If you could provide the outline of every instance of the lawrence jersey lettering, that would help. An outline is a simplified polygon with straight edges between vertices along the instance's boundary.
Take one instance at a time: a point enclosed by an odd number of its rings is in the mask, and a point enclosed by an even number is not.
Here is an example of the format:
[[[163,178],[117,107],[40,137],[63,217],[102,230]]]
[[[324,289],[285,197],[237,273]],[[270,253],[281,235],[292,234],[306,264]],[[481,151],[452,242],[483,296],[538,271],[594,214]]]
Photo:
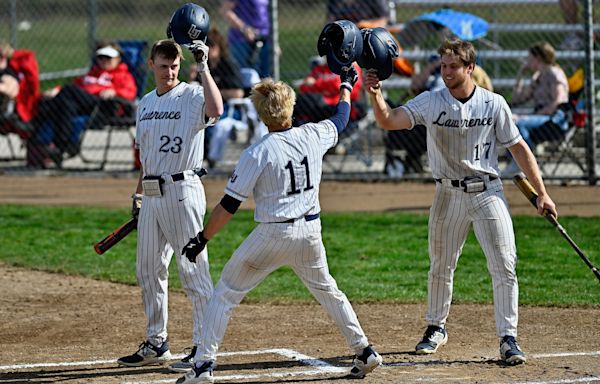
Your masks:
[[[498,144],[507,147],[514,145],[522,138],[512,119],[510,109],[503,97],[477,86],[472,97],[463,104],[452,96],[446,87],[434,92],[423,92],[403,106],[409,115],[413,126],[421,124],[427,126],[427,141],[429,162],[434,179],[462,179],[467,176],[477,174],[499,175],[497,148]]]
[[[146,175],[153,175],[170,174],[202,167],[204,144],[204,131],[206,127],[204,111],[204,91],[201,86],[181,82],[167,93],[160,95],[154,90],[143,97],[138,106],[136,137],[136,147],[145,149],[140,153],[140,159]]]

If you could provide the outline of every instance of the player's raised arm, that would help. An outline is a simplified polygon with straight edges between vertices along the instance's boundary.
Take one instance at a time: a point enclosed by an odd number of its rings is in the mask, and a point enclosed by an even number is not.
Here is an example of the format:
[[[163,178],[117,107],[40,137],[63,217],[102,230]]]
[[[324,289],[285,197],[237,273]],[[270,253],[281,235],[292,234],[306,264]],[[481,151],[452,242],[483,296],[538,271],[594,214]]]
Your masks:
[[[340,78],[341,83],[339,101],[336,109],[336,113],[329,119],[334,123],[338,132],[342,132],[344,130],[348,123],[350,115],[351,93],[354,86],[358,80],[358,74],[353,65],[343,68]]]
[[[392,109],[386,101],[381,91],[381,83],[375,71],[367,71],[367,74],[365,78],[365,87],[368,91],[370,97],[374,115],[378,125],[385,130],[394,130],[407,129],[413,127],[408,113],[403,108],[399,107]]]
[[[204,88],[205,102],[205,115],[209,118],[217,118],[221,116],[224,110],[223,105],[223,100],[220,92],[209,70],[208,61],[208,55],[209,47],[201,40],[195,40],[189,48],[198,64],[198,73],[201,78],[201,83]]]

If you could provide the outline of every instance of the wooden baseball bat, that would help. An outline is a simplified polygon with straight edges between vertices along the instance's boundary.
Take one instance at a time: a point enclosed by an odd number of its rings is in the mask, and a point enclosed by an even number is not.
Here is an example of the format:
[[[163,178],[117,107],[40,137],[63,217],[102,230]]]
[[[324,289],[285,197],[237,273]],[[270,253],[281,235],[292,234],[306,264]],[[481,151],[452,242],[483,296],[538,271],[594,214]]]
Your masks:
[[[544,216],[559,232],[567,241],[576,252],[578,255],[591,270],[600,283],[600,271],[593,265],[589,259],[571,238],[566,231],[558,221],[556,217],[544,210]],[[531,202],[533,206],[537,208],[537,199],[538,195],[529,181],[521,174],[517,174],[512,179],[519,189],[527,198]]]
[[[137,218],[133,218],[128,221],[120,226],[114,231],[94,245],[94,249],[99,255],[104,253],[115,245],[124,238],[130,233],[137,228]]]

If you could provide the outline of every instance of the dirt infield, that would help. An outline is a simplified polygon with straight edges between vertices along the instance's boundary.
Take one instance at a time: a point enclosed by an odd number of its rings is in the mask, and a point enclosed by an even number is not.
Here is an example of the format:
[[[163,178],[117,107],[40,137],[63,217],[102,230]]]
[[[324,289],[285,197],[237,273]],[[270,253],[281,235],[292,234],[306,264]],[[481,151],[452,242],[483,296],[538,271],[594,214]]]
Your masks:
[[[145,321],[141,304],[139,288],[0,265],[0,329],[2,336],[0,352],[0,382],[79,383],[173,383],[179,375],[169,373],[164,367],[118,368],[113,360],[132,351],[144,338]],[[561,383],[600,382],[600,308],[553,308],[521,307],[519,343],[528,354],[528,364],[517,367],[507,367],[498,360],[498,343],[494,333],[492,305],[454,305],[448,323],[449,343],[433,356],[417,356],[412,353],[424,327],[425,304],[362,304],[354,306],[368,336],[385,358],[385,365],[363,380],[368,383],[425,382],[454,383]],[[319,305],[243,305],[235,311],[221,350],[227,354],[220,359],[216,375],[237,382],[287,383],[316,382],[346,383],[351,381],[345,374],[352,360],[340,334]],[[0,203],[65,204],[128,207],[135,180],[131,178],[34,178],[1,176]],[[358,211],[381,210],[426,212],[433,193],[432,185],[365,183],[323,183],[321,198],[324,211]],[[549,188],[563,215],[600,215],[600,196],[598,188],[582,187],[556,187]],[[171,292],[169,328],[172,352],[179,355],[191,340],[190,304],[181,292]],[[507,194],[514,213],[533,213],[529,204],[512,185],[506,185]],[[206,180],[208,206],[213,206],[221,197],[226,180]]]

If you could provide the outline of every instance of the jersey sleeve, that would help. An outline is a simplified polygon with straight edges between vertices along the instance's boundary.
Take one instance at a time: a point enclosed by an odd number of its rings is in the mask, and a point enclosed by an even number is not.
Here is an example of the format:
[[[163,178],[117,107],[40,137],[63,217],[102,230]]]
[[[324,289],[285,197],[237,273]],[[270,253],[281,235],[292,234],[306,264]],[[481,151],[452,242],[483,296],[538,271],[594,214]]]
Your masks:
[[[225,193],[242,202],[248,199],[256,183],[258,178],[262,172],[264,167],[260,161],[260,156],[252,152],[251,147],[243,152],[233,172],[225,189]]]
[[[335,125],[330,119],[326,119],[316,124],[310,123],[304,125],[308,128],[316,130],[319,137],[320,148],[321,150],[321,155],[324,156],[327,151],[338,143],[338,133],[337,129]]]
[[[498,100],[497,105],[499,106],[497,114],[495,130],[497,139],[500,144],[505,147],[509,147],[520,141],[521,137],[520,133],[512,117],[512,113],[506,101],[503,97],[498,96],[497,99]]]
[[[415,97],[402,106],[406,111],[410,117],[412,128],[416,125],[426,125],[426,119],[425,117],[428,113],[429,107],[431,100],[431,92],[425,91]]]
[[[191,110],[198,111],[198,115],[195,128],[199,131],[207,127],[216,123],[217,119],[215,118],[210,118],[207,122],[205,112],[205,101],[204,88],[199,85],[191,85],[192,89],[192,96],[189,100]]]

